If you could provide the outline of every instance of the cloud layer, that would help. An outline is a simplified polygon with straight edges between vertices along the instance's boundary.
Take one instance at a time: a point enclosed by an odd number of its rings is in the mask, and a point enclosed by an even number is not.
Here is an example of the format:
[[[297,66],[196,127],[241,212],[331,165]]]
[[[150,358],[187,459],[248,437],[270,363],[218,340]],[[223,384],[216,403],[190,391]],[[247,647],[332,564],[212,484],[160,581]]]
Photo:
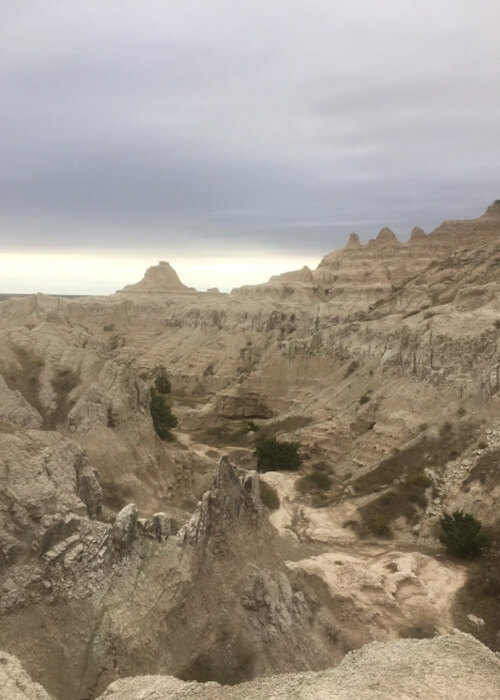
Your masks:
[[[437,0],[433,2],[406,0],[293,0],[254,0],[244,3],[223,0],[64,2],[57,0],[3,0],[0,34],[0,146],[3,164],[0,174],[0,251],[111,249],[181,251],[281,251],[317,255],[342,245],[351,229],[367,238],[387,223],[404,237],[414,224],[430,229],[446,217],[477,216],[500,192],[500,7],[497,0]]]

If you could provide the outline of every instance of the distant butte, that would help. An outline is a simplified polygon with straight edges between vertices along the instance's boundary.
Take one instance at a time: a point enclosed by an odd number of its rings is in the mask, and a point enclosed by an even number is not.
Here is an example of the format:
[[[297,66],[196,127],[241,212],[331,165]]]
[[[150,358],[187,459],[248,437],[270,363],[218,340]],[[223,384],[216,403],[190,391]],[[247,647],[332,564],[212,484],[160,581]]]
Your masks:
[[[147,269],[142,280],[135,284],[127,285],[118,293],[144,293],[148,294],[169,293],[191,293],[197,291],[193,288],[188,287],[181,282],[176,272],[168,262],[161,260],[158,264]]]

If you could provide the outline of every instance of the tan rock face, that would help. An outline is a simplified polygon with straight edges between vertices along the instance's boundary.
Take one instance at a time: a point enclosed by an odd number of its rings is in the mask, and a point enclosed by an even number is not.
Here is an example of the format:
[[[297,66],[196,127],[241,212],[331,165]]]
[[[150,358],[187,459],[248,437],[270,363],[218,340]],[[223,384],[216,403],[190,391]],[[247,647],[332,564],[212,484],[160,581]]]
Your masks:
[[[0,646],[16,653],[36,679],[62,699],[95,695],[115,678],[131,673],[174,673],[187,679],[243,680],[257,674],[331,666],[349,649],[381,635],[391,637],[425,616],[442,632],[452,627],[452,597],[464,573],[408,549],[421,544],[434,551],[436,520],[444,508],[465,507],[493,525],[498,484],[489,466],[477,461],[499,447],[497,421],[500,383],[500,260],[498,204],[474,222],[448,222],[428,236],[416,230],[408,243],[399,243],[387,229],[369,246],[352,237],[346,248],[327,255],[314,272],[306,268],[230,294],[188,292],[168,265],[155,266],[132,291],[103,298],[68,300],[37,296],[0,303],[0,513],[1,551]],[[281,539],[265,517],[251,470],[256,436],[249,434],[235,445],[230,434],[212,441],[208,428],[216,421],[237,427],[254,417],[260,432],[299,442],[305,466],[299,475],[268,473],[261,478],[276,489],[281,502],[271,519]],[[149,387],[157,366],[165,365],[174,388],[168,400],[180,419],[176,442],[162,443],[155,434],[149,412]],[[362,513],[385,497],[394,543],[372,534],[360,541]],[[322,493],[297,489],[295,481],[319,468],[332,482]],[[239,474],[224,460],[204,496],[216,459],[226,447],[238,459]],[[404,500],[412,475],[424,490]],[[99,472],[107,520],[100,521],[100,488],[94,470]],[[285,567],[281,553],[291,551],[296,562]]]
[[[80,446],[55,432],[29,430],[22,434],[0,433],[0,535],[2,551],[0,561],[2,570],[13,564],[28,553],[40,550],[43,537],[53,524],[55,519],[72,514],[82,516],[91,515],[95,517],[100,511],[101,490],[94,471],[88,464],[85,454]]]
[[[204,700],[259,700],[272,697],[295,698],[302,700],[358,700],[362,698],[373,700],[399,700],[404,697],[412,698],[425,697],[430,692],[435,700],[446,700],[452,696],[458,700],[497,700],[500,681],[500,662],[495,655],[469,635],[458,633],[429,640],[401,640],[394,642],[375,642],[358,651],[350,653],[337,668],[321,672],[285,675],[256,680],[233,687],[225,687],[211,683],[206,684],[186,683],[170,677],[152,676],[144,678],[131,678],[113,683],[100,698],[104,700],[183,700],[189,698]]]
[[[195,290],[188,287],[181,282],[177,274],[167,261],[160,261],[158,265],[148,268],[142,281],[135,284],[128,285],[119,293],[138,293],[157,294],[177,292],[192,292]]]
[[[233,393],[218,393],[216,397],[215,410],[218,415],[229,419],[250,418],[270,418],[273,414],[272,410],[267,406],[263,397],[255,392],[242,393],[237,391]]]
[[[41,685],[34,683],[25,671],[19,661],[15,657],[0,651],[0,691],[4,700],[51,700],[51,698],[45,691]]]

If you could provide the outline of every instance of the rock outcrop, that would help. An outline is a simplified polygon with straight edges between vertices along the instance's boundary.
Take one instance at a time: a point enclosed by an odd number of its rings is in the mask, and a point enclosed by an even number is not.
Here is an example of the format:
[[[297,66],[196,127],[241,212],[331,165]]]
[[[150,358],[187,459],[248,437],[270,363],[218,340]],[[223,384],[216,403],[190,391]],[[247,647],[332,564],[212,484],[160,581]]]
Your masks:
[[[358,651],[351,652],[337,668],[317,673],[290,674],[260,679],[233,687],[221,686],[215,683],[186,683],[173,678],[158,677],[130,678],[113,683],[99,700],[183,700],[189,698],[204,700],[260,700],[264,698],[295,698],[305,700],[397,700],[403,698],[416,698],[431,697],[435,700],[447,700],[452,697],[458,700],[497,700],[500,683],[500,660],[489,650],[467,634],[456,633],[431,640],[403,640],[385,643],[375,642]]]
[[[170,293],[185,293],[194,292],[195,290],[184,285],[180,280],[175,270],[165,261],[160,261],[158,265],[148,268],[143,279],[138,283],[125,286],[119,293],[161,294]]]
[[[13,656],[0,651],[0,696],[6,700],[52,700],[50,696],[46,693],[42,686],[37,683],[33,682],[23,668],[20,662]]]

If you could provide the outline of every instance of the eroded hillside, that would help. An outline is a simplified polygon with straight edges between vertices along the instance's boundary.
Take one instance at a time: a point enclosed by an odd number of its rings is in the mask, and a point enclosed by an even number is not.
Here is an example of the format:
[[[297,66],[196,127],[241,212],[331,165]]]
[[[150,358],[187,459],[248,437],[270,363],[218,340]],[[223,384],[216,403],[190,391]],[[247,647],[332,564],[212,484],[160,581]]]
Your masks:
[[[500,335],[500,202],[495,202],[480,219],[467,222],[447,222],[428,235],[416,228],[407,243],[400,243],[387,227],[365,246],[352,234],[346,247],[325,256],[315,271],[304,268],[228,294],[198,292],[184,286],[167,262],[149,269],[144,280],[110,296],[70,299],[37,295],[0,302],[0,571],[1,601],[0,648],[19,657],[29,674],[57,699],[95,698],[114,680],[128,675],[167,674],[185,680],[236,683],[272,673],[326,669],[369,641],[445,634],[457,626],[499,651],[500,429],[499,397]],[[462,508],[482,521],[494,543],[489,552],[474,561],[448,557],[438,540],[440,515]],[[255,445],[271,437],[298,442],[301,469],[256,473]],[[151,418],[151,392],[159,367],[165,368],[173,389],[165,399],[179,420],[168,441],[158,438]]]

